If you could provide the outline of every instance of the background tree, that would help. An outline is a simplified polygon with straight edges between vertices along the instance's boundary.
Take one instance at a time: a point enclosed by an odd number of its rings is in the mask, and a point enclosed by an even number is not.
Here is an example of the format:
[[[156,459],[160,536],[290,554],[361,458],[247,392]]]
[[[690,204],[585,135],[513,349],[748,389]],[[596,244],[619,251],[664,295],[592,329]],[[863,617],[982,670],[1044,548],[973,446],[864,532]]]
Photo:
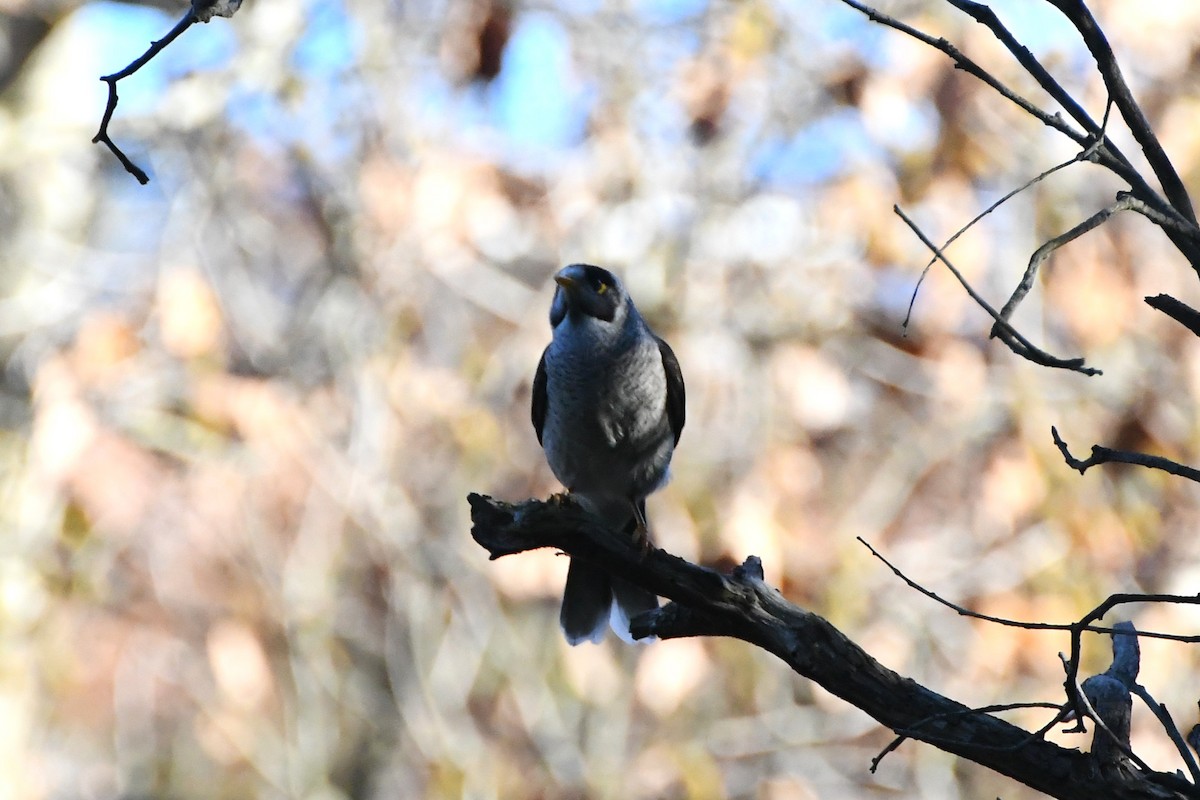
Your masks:
[[[938,244],[1000,196],[1081,151],[933,51],[836,3],[572,5],[288,3],[259,0],[226,20],[191,29],[122,87],[110,135],[151,178],[143,188],[92,138],[106,105],[104,84],[183,13],[105,4],[9,4],[0,186],[3,238],[3,549],[0,553],[0,748],[12,796],[860,797],[888,787],[916,796],[1023,796],[1011,781],[927,746],[904,745],[867,772],[893,734],[759,651],[733,641],[687,639],[638,648],[565,649],[553,623],[564,565],[549,552],[488,563],[468,536],[467,491],[521,499],[555,490],[527,423],[528,381],[546,338],[547,278],[561,261],[585,259],[618,268],[684,363],[690,415],[671,486],[651,501],[660,544],[691,560],[727,568],[754,552],[785,597],[835,622],[883,664],[970,705],[1061,699],[1063,634],[1007,629],[954,615],[911,592],[854,540],[861,535],[922,584],[973,610],[1017,619],[1075,620],[1115,590],[1195,593],[1198,556],[1194,486],[1161,472],[1117,466],[1075,475],[1047,434],[1052,423],[1081,455],[1091,441],[1195,462],[1197,338],[1140,299],[1165,292],[1188,303],[1194,279],[1179,248],[1143,217],[1119,215],[1054,254],[1012,323],[1050,353],[1085,356],[1104,376],[1044,370],[986,338],[991,322],[943,270],[930,272],[906,333],[900,326],[927,250],[888,210],[897,201]],[[1200,15],[1189,2],[1092,5],[1184,186],[1195,185],[1192,63]],[[1058,171],[987,217],[945,252],[980,294],[1002,305],[1036,247],[1107,206],[1127,184],[1089,163]],[[1007,25],[1098,120],[1109,97],[1079,36],[1048,3],[1001,8]],[[883,7],[958,49],[1041,106],[1053,105],[990,31],[943,2]],[[1185,644],[1143,640],[1139,680],[1190,726],[1197,653]],[[1134,710],[1132,748],[1156,770],[1183,767],[1155,719]],[[1123,611],[1142,630],[1195,631],[1192,610],[1159,605]],[[1112,656],[1108,636],[1085,639],[1083,675],[1104,671]],[[1138,145],[1116,128],[1109,135],[1146,175]],[[1038,728],[1045,709],[1008,714],[1021,727]],[[1085,748],[1091,737],[1053,730],[1050,740]]]

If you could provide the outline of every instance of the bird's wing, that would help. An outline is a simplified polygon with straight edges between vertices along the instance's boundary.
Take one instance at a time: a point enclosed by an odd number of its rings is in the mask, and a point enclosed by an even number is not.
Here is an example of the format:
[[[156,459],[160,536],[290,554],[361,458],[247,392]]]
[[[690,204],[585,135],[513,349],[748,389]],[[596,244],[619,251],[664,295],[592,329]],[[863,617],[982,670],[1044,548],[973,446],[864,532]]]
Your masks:
[[[674,435],[675,443],[679,441],[685,421],[685,388],[682,373],[677,358],[668,344],[660,338],[656,337],[661,355],[666,378],[666,410],[669,424]]]
[[[547,409],[547,376],[545,362],[546,355],[545,350],[539,361],[534,378],[532,387],[531,420],[540,445],[542,443],[543,431]]]

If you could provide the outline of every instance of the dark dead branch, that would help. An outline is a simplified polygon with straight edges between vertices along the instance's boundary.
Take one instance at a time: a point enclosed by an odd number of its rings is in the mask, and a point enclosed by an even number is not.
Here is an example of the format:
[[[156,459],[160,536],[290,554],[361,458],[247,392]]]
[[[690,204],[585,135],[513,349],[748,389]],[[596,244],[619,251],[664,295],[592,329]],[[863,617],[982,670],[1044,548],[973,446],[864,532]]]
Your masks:
[[[1160,456],[1137,452],[1118,450],[1093,444],[1090,456],[1084,461],[1073,456],[1064,440],[1060,436],[1056,428],[1052,426],[1051,431],[1054,442],[1069,467],[1083,474],[1093,466],[1109,463],[1120,463],[1157,469],[1194,481],[1200,482],[1200,470]]]
[[[1098,70],[1104,81],[1110,97],[1139,145],[1170,202],[1171,207],[1189,222],[1196,224],[1197,220],[1188,194],[1182,180],[1167,155],[1125,80],[1118,62],[1104,33],[1083,0],[1047,0],[1071,22],[1096,62]]]
[[[701,635],[720,635],[739,639],[773,653],[796,672],[857,707],[893,731],[986,766],[1050,796],[1061,798],[1197,798],[1195,787],[1172,774],[1127,769],[1101,771],[1092,756],[1048,742],[985,711],[971,709],[883,666],[825,619],[790,602],[763,581],[757,559],[750,559],[732,574],[722,574],[655,549],[645,552],[628,538],[615,535],[566,497],[510,503],[471,493],[472,537],[495,558],[549,546],[592,562],[672,601],[662,608],[636,617],[631,628],[637,638],[653,635],[663,639]]]
[[[99,78],[109,86],[106,105],[97,134],[92,139],[92,143],[102,143],[110,150],[128,172],[143,185],[149,183],[149,176],[129,158],[111,138],[108,129],[118,104],[117,83],[139,71],[195,23],[209,21],[215,16],[230,17],[240,8],[241,0],[193,0],[192,5],[171,30],[161,39],[154,41],[144,53],[121,70]]]
[[[1151,307],[1160,311],[1186,327],[1195,335],[1200,336],[1200,312],[1175,298],[1166,294],[1160,294],[1155,296],[1148,296],[1143,299]]]

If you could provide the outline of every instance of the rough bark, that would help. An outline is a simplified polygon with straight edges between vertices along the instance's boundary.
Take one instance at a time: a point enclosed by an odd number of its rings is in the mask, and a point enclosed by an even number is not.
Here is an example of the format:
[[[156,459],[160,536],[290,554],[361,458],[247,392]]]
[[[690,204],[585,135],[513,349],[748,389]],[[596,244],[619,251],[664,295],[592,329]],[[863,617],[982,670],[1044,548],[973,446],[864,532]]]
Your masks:
[[[655,549],[643,551],[626,537],[612,536],[601,524],[565,497],[510,503],[471,493],[472,537],[495,558],[545,547],[557,548],[575,558],[584,558],[672,601],[657,611],[638,616],[631,627],[635,636],[655,635],[663,639],[704,635],[735,637],[773,653],[795,671],[862,710],[898,734],[933,745],[994,770],[1050,796],[1070,800],[1199,797],[1194,786],[1173,774],[1140,772],[1125,765],[1102,768],[1090,755],[1056,745],[990,714],[975,711],[885,667],[823,618],[789,602],[763,581],[760,561],[752,556],[728,576]]]

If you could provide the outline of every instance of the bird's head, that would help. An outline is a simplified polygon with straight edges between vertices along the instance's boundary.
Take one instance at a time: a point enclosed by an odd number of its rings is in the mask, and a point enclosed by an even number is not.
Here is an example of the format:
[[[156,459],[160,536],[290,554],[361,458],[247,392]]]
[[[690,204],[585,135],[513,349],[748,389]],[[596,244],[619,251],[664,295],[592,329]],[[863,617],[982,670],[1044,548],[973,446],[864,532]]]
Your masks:
[[[627,295],[621,281],[612,273],[597,266],[582,264],[572,264],[559,271],[554,278],[557,285],[550,312],[551,327],[556,327],[569,314],[574,318],[591,317],[607,323],[620,324],[626,314]]]

